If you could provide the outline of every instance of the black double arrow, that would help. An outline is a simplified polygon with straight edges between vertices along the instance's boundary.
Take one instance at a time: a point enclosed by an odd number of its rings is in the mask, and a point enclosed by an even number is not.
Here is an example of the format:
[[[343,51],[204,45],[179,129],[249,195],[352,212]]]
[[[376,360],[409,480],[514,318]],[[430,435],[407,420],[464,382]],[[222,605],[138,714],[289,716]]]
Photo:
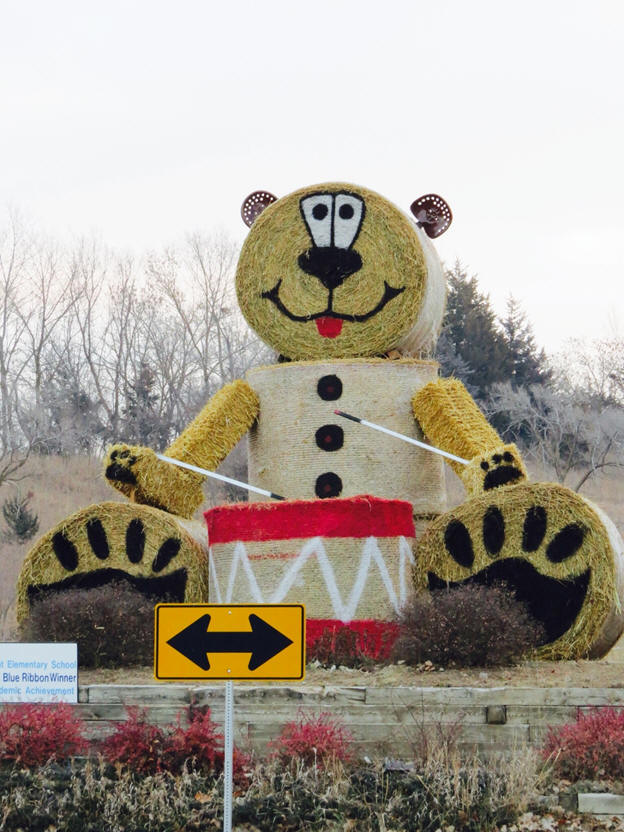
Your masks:
[[[294,642],[255,614],[249,614],[250,631],[225,632],[221,631],[207,632],[211,618],[210,614],[205,614],[167,641],[169,645],[205,671],[210,670],[209,653],[251,653],[248,668],[252,672]]]

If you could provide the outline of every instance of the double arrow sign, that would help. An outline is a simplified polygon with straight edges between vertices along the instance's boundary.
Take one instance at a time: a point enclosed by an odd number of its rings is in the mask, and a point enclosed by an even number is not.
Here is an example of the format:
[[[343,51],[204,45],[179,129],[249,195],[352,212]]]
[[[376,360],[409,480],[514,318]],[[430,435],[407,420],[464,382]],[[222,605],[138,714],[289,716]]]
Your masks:
[[[248,664],[248,670],[254,671],[294,642],[255,614],[249,614],[250,631],[223,632],[219,631],[207,632],[212,617],[206,613],[168,641],[167,644],[205,671],[211,669],[208,654],[220,653],[233,654],[243,653],[251,654]]]
[[[156,607],[155,637],[155,679],[194,679],[198,678],[229,679],[303,679],[305,664],[305,613],[302,605],[218,605],[162,604]]]

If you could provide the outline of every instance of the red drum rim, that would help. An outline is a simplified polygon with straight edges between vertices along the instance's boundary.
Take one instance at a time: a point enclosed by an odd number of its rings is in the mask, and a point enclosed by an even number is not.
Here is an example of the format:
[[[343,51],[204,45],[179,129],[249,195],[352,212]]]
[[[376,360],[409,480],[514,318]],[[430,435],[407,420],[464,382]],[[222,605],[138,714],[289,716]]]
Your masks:
[[[208,530],[209,545],[231,543],[237,541],[262,541],[322,537],[326,538],[415,537],[415,530],[412,504],[408,501],[382,498],[366,495],[359,495],[354,497],[273,502],[238,503],[218,506],[208,510],[204,514]]]

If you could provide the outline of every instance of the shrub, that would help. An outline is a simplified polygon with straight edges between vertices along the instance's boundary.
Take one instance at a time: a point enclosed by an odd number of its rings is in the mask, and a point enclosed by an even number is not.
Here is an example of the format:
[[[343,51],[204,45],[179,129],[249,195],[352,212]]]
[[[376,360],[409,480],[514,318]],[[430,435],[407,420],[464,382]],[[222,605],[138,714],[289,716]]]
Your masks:
[[[316,716],[306,716],[300,712],[298,721],[287,722],[276,740],[271,741],[270,746],[274,748],[274,757],[284,764],[289,764],[293,758],[307,765],[314,765],[322,768],[335,761],[345,763],[351,761],[353,756],[350,746],[353,742],[353,737],[340,721],[327,712]]]
[[[108,762],[120,764],[126,766],[135,773],[144,774],[153,774],[161,770],[161,759],[166,740],[165,735],[161,728],[147,722],[145,711],[135,707],[127,707],[128,719],[116,724],[114,733],[103,741],[100,748],[102,755]]]
[[[344,624],[310,620],[306,628],[306,661],[316,661],[324,667],[339,666],[358,668],[369,668],[377,664],[387,661],[392,651],[398,628],[393,622],[368,621]]]
[[[542,752],[543,758],[551,758],[555,773],[564,778],[574,780],[607,778],[612,779],[624,779],[624,711],[609,707],[592,709],[585,713],[579,713],[575,723],[550,728]]]
[[[188,725],[184,726],[179,719],[176,727],[167,739],[163,753],[162,768],[171,771],[180,771],[187,763],[191,763],[193,767],[205,774],[214,774],[222,770],[224,755],[223,751],[224,739],[217,726],[212,720],[210,708],[194,708],[189,713],[189,720]]]
[[[38,516],[29,509],[29,502],[33,495],[31,491],[23,498],[18,492],[14,497],[10,497],[5,500],[2,507],[2,512],[9,531],[6,537],[9,539],[15,538],[20,542],[24,542],[32,538],[38,532],[39,526]]]
[[[510,665],[543,642],[545,635],[542,625],[531,616],[525,604],[518,601],[510,590],[498,584],[490,587],[475,584],[466,584],[461,586],[433,591],[430,595],[418,594],[404,607],[399,618],[399,635],[393,653],[394,658],[415,666],[428,660],[437,665],[476,666]]]
[[[122,581],[110,583],[98,588],[88,589],[75,589],[48,593],[41,598],[33,601],[29,615],[24,621],[21,628],[21,639],[27,641],[78,642],[79,665],[84,668],[113,667],[153,663],[154,602]]]
[[[49,761],[65,760],[87,750],[88,744],[83,736],[83,722],[75,716],[70,705],[62,703],[56,704],[40,704],[22,703],[15,705],[6,705],[0,713],[0,760],[28,767],[42,765]]]
[[[180,717],[174,729],[166,733],[159,727],[147,722],[145,711],[135,707],[127,707],[128,720],[116,724],[114,733],[101,743],[102,756],[107,762],[124,766],[136,774],[153,774],[167,772],[176,774],[188,770],[194,770],[206,776],[216,776],[223,770],[224,752],[224,739],[213,719],[209,708],[188,709],[188,725],[183,725]],[[245,770],[251,762],[248,756],[234,748],[233,761],[234,779],[239,783],[245,782]]]

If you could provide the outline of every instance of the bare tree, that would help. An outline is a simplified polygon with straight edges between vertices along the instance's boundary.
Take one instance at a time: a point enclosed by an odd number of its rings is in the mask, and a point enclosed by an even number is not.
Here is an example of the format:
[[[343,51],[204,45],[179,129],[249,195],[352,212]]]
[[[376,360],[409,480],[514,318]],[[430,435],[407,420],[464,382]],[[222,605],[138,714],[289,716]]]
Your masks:
[[[20,311],[25,301],[25,271],[31,256],[31,241],[19,217],[14,213],[10,214],[7,228],[0,232],[0,454],[14,453],[18,443],[16,417],[17,392],[21,377],[27,365],[27,360],[22,340],[25,329],[25,323]]]
[[[163,302],[178,319],[188,340],[201,382],[199,395],[205,397],[224,383],[240,376],[267,351],[245,324],[237,306],[234,290],[234,268],[237,251],[233,243],[224,236],[207,237],[197,234],[188,238],[185,247],[179,252],[169,249],[159,256],[152,256],[148,259],[147,274],[151,288],[158,292]]]
[[[556,389],[539,385],[514,390],[510,383],[493,385],[487,404],[488,415],[503,414],[508,425],[507,436],[521,444],[528,455],[554,471],[559,482],[564,483],[576,472],[577,478],[573,490],[579,491],[589,478],[601,470],[613,467],[624,467],[624,410],[617,405],[602,406],[580,389]]]
[[[556,372],[558,384],[582,390],[585,395],[600,404],[617,404],[624,405],[624,337],[613,337],[589,340],[581,339],[571,339],[566,345],[564,353],[555,357]]]

